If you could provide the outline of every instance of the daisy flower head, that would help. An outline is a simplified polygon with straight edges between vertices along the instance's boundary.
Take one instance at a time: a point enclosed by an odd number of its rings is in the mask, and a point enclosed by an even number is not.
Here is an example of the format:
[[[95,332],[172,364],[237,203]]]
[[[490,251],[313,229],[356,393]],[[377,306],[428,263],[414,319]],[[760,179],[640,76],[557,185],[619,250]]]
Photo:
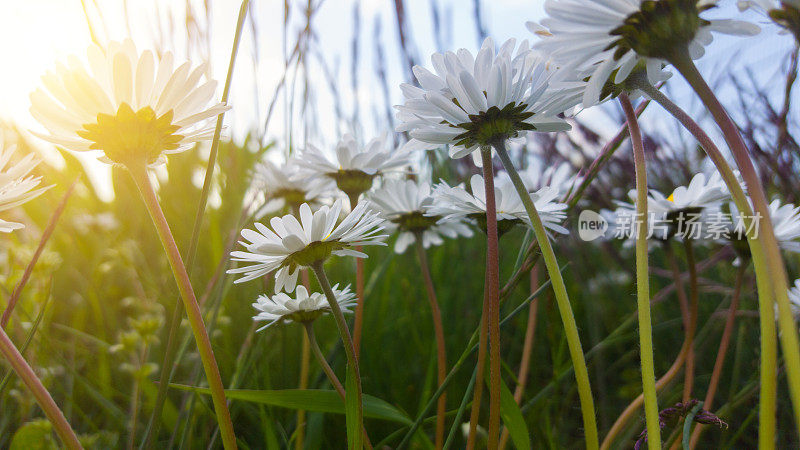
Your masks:
[[[795,281],[793,286],[789,288],[788,292],[788,296],[791,303],[791,308],[796,319],[800,314],[800,279]]]
[[[434,72],[420,66],[412,68],[419,87],[405,83],[400,86],[406,99],[403,105],[396,106],[398,118],[401,122],[396,131],[409,132],[412,139],[405,145],[415,149],[430,149],[450,144],[450,157],[460,158],[496,140],[515,138],[528,131],[561,131],[571,128],[559,115],[577,104],[579,89],[569,83],[556,80],[556,68],[540,53],[531,51],[526,40],[517,47],[515,39],[508,40],[496,51],[493,39],[487,38],[475,57],[466,49],[450,52],[433,54],[431,60]]]
[[[352,135],[346,133],[336,146],[333,160],[321,150],[313,145],[308,145],[301,151],[296,160],[298,164],[308,176],[324,177],[335,183],[339,190],[352,198],[356,198],[361,194],[369,190],[375,177],[387,171],[399,169],[410,162],[410,153],[401,149],[395,149],[388,139],[388,134],[384,134],[371,140],[365,145],[360,145]]]
[[[800,253],[800,207],[790,204],[781,204],[780,200],[776,199],[769,204],[769,211],[776,238],[780,247],[787,251],[794,253]]]
[[[386,180],[383,186],[370,194],[369,199],[373,206],[387,221],[387,229],[400,231],[394,247],[395,253],[402,253],[421,236],[424,249],[444,242],[443,237],[456,238],[460,236],[468,237],[472,236],[472,231],[463,220],[450,218],[443,221],[441,217],[425,215],[427,210],[433,199],[431,195],[431,187],[429,183],[410,180]]]
[[[258,322],[268,322],[256,331],[261,331],[277,323],[284,322],[309,323],[332,310],[324,293],[315,292],[309,293],[304,286],[299,285],[294,292],[294,296],[281,292],[271,296],[262,293],[252,305],[259,312],[252,318]],[[332,287],[335,298],[343,313],[351,313],[350,309],[356,302],[356,296],[351,290],[349,285],[341,290],[337,284]]]
[[[647,222],[649,238],[662,241],[667,241],[673,238],[680,240],[689,239],[697,242],[704,241],[709,228],[721,228],[726,231],[730,226],[729,217],[721,213],[720,207],[723,201],[731,198],[718,173],[707,178],[701,173],[693,178],[688,186],[679,186],[668,196],[655,189],[648,189],[647,210]],[[609,216],[614,227],[613,234],[617,236],[635,239],[641,218],[637,213],[635,202],[637,195],[636,189],[631,189],[628,194],[630,201],[615,201],[617,208]]]
[[[559,164],[551,165],[539,158],[532,158],[527,166],[524,170],[520,171],[520,175],[528,191],[533,192],[546,187],[556,190],[561,197],[568,195],[577,184],[579,184],[582,178],[576,172],[573,166],[569,162],[565,161]]]
[[[241,234],[244,240],[239,242],[245,247],[245,251],[235,251],[231,253],[234,261],[249,263],[247,266],[230,269],[227,273],[242,273],[245,275],[234,282],[239,283],[251,280],[275,271],[275,293],[285,289],[290,292],[295,288],[300,267],[308,267],[324,261],[332,255],[366,258],[366,254],[356,250],[355,246],[385,245],[384,240],[389,236],[380,233],[384,230],[384,220],[375,212],[371,210],[368,202],[361,202],[337,225],[342,209],[342,201],[337,199],[332,206],[324,205],[312,213],[310,206],[304,202],[299,208],[300,221],[292,214],[271,218],[269,227],[256,221],[255,230],[247,229],[242,230]]]
[[[765,14],[786,32],[791,32],[795,37],[795,39],[800,39],[800,0],[740,0],[737,4],[740,11],[751,9],[758,11]]]
[[[486,230],[486,201],[483,176],[476,174],[469,179],[469,191],[460,185],[452,187],[442,182],[434,188],[432,195],[433,199],[426,212],[427,216],[440,216],[442,220],[458,220],[471,219],[477,221],[481,229]],[[498,233],[502,234],[510,230],[514,225],[523,223],[530,227],[529,219],[523,204],[508,175],[504,172],[499,172],[495,177],[494,184],[498,226]],[[545,187],[530,195],[546,229],[567,235],[569,231],[559,224],[566,218],[566,205],[557,201],[558,193],[555,189]]]
[[[583,105],[587,107],[627,89],[623,83],[632,74],[645,74],[651,84],[665,80],[670,75],[663,72],[664,66],[677,55],[687,52],[692,59],[700,58],[704,52],[704,46],[712,41],[711,31],[735,35],[755,35],[761,30],[755,25],[737,20],[707,20],[700,17],[700,13],[715,6],[716,0],[546,0],[545,5],[546,17],[540,24],[528,22],[528,29],[541,38],[533,47],[551,54],[557,64],[570,68],[589,78],[583,98]]]
[[[790,204],[782,204],[779,199],[775,199],[768,205],[769,215],[779,247],[787,252],[800,253],[800,207]],[[738,254],[747,257],[751,254],[746,239],[748,232],[752,232],[756,238],[760,232],[759,225],[753,220],[761,217],[757,211],[753,212],[753,217],[743,217],[734,204],[730,202],[729,207],[731,221],[729,238]],[[752,206],[752,201],[748,200]]]
[[[717,171],[707,177],[704,173],[697,173],[687,186],[679,186],[667,197],[654,189],[648,201],[653,203],[652,210],[670,213],[682,211],[699,211],[704,209],[717,208],[724,202],[731,199],[730,194],[725,183]]]
[[[0,132],[0,211],[4,211],[23,204],[40,195],[52,186],[36,188],[41,182],[41,176],[31,175],[31,171],[41,162],[31,152],[20,159],[12,161],[16,150],[16,146],[5,146],[3,142],[3,136]],[[23,224],[0,220],[0,232],[8,233],[14,230],[24,228]]]
[[[31,113],[47,130],[48,134],[36,134],[41,138],[69,150],[78,151],[98,150],[103,152],[102,160],[109,163],[158,165],[165,162],[165,155],[185,151],[197,142],[211,139],[214,131],[213,118],[230,108],[223,103],[215,102],[216,81],[203,78],[208,69],[205,63],[193,69],[188,61],[175,66],[173,54],[167,51],[160,58],[148,49],[139,53],[131,39],[120,42],[111,42],[105,49],[95,45],[89,46],[86,64],[74,55],[42,77],[43,88],[37,88],[31,95]]]
[[[264,161],[256,165],[253,174],[253,188],[264,195],[266,201],[259,211],[256,217],[262,217],[266,214],[281,210],[288,207],[295,211],[303,203],[309,203],[313,204],[317,197],[324,191],[324,187],[319,179],[302,173],[295,159],[291,159],[286,163],[279,165],[269,161]]]

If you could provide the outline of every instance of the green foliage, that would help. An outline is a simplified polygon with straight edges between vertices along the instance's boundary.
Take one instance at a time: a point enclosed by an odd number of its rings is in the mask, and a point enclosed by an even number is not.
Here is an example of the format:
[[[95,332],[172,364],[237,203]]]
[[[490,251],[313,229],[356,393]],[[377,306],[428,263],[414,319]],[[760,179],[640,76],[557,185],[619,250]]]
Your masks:
[[[12,438],[9,450],[56,450],[58,447],[53,436],[53,428],[51,423],[45,419],[38,419],[26,423],[19,428]]]

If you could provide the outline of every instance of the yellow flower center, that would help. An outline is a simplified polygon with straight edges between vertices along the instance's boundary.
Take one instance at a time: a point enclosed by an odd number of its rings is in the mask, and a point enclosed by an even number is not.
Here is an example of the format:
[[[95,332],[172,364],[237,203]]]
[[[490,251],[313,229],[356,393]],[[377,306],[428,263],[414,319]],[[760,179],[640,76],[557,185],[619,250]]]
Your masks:
[[[671,194],[670,195],[667,199],[669,201],[674,203],[674,194],[675,193]]]
[[[151,107],[147,106],[135,112],[127,103],[122,103],[115,115],[97,114],[97,122],[83,125],[84,130],[77,131],[78,135],[92,142],[90,149],[102,150],[109,159],[120,164],[143,163],[149,164],[157,160],[163,151],[177,149],[183,136],[176,133],[181,127],[172,124],[173,114],[172,109],[158,118]]]

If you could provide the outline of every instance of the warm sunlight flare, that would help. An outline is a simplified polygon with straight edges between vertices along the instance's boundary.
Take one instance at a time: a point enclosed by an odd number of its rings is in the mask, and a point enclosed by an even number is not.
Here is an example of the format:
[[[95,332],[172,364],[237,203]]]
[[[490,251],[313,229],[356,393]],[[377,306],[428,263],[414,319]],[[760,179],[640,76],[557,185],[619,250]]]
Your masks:
[[[21,449],[436,449],[611,449],[800,448],[800,89],[799,0],[325,0],[270,2],[255,0],[28,0],[0,4],[0,260],[0,448]]]

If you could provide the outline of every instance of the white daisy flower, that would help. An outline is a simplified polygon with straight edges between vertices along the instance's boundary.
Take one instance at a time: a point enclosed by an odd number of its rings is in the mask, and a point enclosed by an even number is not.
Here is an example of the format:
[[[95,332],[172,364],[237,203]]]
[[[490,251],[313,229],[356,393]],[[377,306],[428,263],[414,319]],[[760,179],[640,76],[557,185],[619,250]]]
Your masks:
[[[571,127],[558,115],[577,104],[579,90],[576,85],[558,82],[554,78],[555,68],[540,54],[531,51],[526,40],[518,48],[514,39],[506,41],[496,53],[493,39],[487,38],[475,57],[465,48],[457,52],[437,53],[430,57],[435,73],[417,65],[412,69],[420,87],[405,83],[400,86],[406,99],[404,105],[397,106],[397,117],[401,122],[396,131],[408,131],[412,139],[405,146],[415,149],[429,149],[451,144],[450,157],[460,158],[476,150],[479,146],[490,144],[489,140],[514,138],[524,131],[565,131]]]
[[[383,135],[370,141],[364,146],[359,145],[353,136],[348,134],[344,135],[335,148],[335,159],[331,159],[322,150],[310,144],[298,154],[296,160],[298,165],[302,167],[308,176],[325,177],[336,183],[339,190],[352,197],[357,196],[369,190],[375,177],[387,171],[398,169],[410,163],[410,153],[401,149],[395,149],[388,139],[388,134]]]
[[[607,81],[620,85],[633,72],[645,71],[652,85],[669,77],[662,70],[674,52],[687,48],[691,58],[696,59],[703,55],[705,46],[712,41],[711,31],[734,35],[755,35],[761,30],[755,25],[737,20],[705,20],[698,15],[716,4],[716,0],[547,0],[544,5],[547,16],[539,25],[530,21],[527,25],[530,30],[542,39],[533,46],[550,54],[557,64],[584,74],[589,78],[583,98],[584,107],[592,106],[610,93]]]
[[[787,251],[795,253],[800,253],[800,207],[790,204],[781,204],[780,200],[775,199],[769,205],[769,211],[776,238],[780,247]]]
[[[240,241],[247,251],[235,251],[231,253],[233,260],[252,264],[247,266],[230,269],[227,273],[245,273],[243,277],[234,282],[239,283],[251,280],[275,271],[275,293],[285,289],[291,292],[295,288],[300,267],[308,267],[315,263],[325,260],[331,255],[367,258],[367,254],[354,250],[356,246],[383,245],[387,234],[380,234],[384,228],[384,220],[375,212],[370,210],[368,202],[362,202],[347,215],[337,227],[337,222],[342,210],[342,200],[336,200],[331,208],[326,205],[313,212],[307,203],[302,204],[299,209],[300,220],[290,214],[280,217],[273,217],[270,221],[270,228],[260,223],[255,223],[256,230],[244,229],[241,234],[245,241]]]
[[[775,199],[768,206],[770,217],[778,245],[784,250],[794,253],[800,253],[800,207],[790,204],[782,204],[779,199]],[[748,231],[747,224],[740,218],[740,214],[734,203],[730,203],[729,206],[732,225],[731,238],[736,242],[744,244],[735,248],[745,254],[749,255],[749,249],[744,242]],[[761,231],[756,228],[752,230],[757,234]],[[748,200],[752,206],[752,200]],[[753,212],[757,216],[758,212]],[[757,225],[751,225],[752,228]]]
[[[740,11],[751,9],[764,14],[782,28],[781,33],[785,33],[790,32],[794,34],[796,39],[800,36],[800,0],[741,0],[736,3]]]
[[[216,90],[216,80],[203,80],[208,68],[205,63],[193,69],[188,61],[173,68],[174,58],[171,52],[165,52],[160,58],[148,49],[139,53],[130,39],[120,42],[111,42],[106,50],[93,44],[88,50],[88,65],[73,56],[42,77],[44,89],[39,88],[31,94],[31,114],[48,130],[49,134],[36,134],[41,138],[70,150],[78,151],[101,150],[105,156],[100,159],[108,163],[157,165],[165,161],[164,155],[184,151],[197,142],[213,138],[215,117],[230,108],[224,104],[212,100]]]
[[[368,196],[375,209],[387,220],[387,230],[396,230],[400,231],[393,250],[397,253],[404,253],[407,247],[416,241],[416,236],[421,233],[424,249],[444,242],[443,237],[456,238],[460,236],[468,237],[472,236],[472,231],[463,220],[442,220],[438,217],[425,215],[428,207],[433,201],[430,184],[426,182],[417,182],[410,180],[386,180],[383,186]]]
[[[267,214],[281,210],[287,207],[297,208],[303,203],[313,203],[324,190],[321,180],[315,177],[311,177],[300,172],[296,159],[292,158],[287,162],[281,165],[277,165],[269,161],[264,161],[256,165],[253,174],[253,187],[265,196],[265,203],[255,216],[259,218]]]
[[[671,212],[703,209],[708,208],[718,208],[725,200],[730,200],[731,196],[724,181],[717,171],[707,177],[704,173],[698,173],[693,177],[688,186],[679,186],[667,197],[655,190],[650,190],[651,194],[648,203],[648,208],[657,211]]]
[[[790,302],[792,311],[796,319],[800,314],[800,279],[797,280],[795,280],[794,284],[788,291],[788,295]],[[777,304],[776,307],[777,310]]]
[[[648,226],[653,239],[665,240],[674,237],[691,239],[695,241],[703,241],[707,235],[708,227],[717,229],[730,227],[730,218],[721,213],[721,205],[731,197],[726,185],[717,171],[708,176],[702,173],[696,174],[687,186],[678,186],[668,197],[655,189],[648,189]],[[608,217],[612,217],[615,225],[614,234],[623,231],[617,227],[631,227],[632,233],[624,233],[634,240],[636,235],[633,223],[637,218],[635,203],[637,196],[636,188],[628,192],[631,202],[615,201],[618,208]]]
[[[460,185],[452,187],[443,182],[435,187],[432,194],[433,200],[426,213],[429,216],[440,216],[442,220],[459,220],[470,219],[477,220],[481,228],[485,230],[486,210],[484,180],[481,175],[474,174],[469,181],[469,191]],[[498,231],[502,233],[508,230],[518,223],[524,223],[530,227],[530,220],[522,202],[513,185],[509,176],[504,172],[499,172],[495,177],[494,185],[498,227]],[[530,195],[545,227],[557,233],[568,234],[568,230],[559,224],[566,218],[565,210],[568,206],[558,202],[558,191],[547,186]]]
[[[33,153],[29,153],[16,162],[11,160],[16,150],[16,146],[4,146],[2,133],[0,136],[0,211],[4,211],[23,204],[40,195],[52,186],[35,189],[41,183],[41,177],[29,174],[40,162]],[[23,224],[7,221],[0,219],[0,232],[8,233],[14,230],[24,228]]]
[[[534,192],[545,187],[549,187],[557,191],[562,198],[571,192],[573,188],[581,182],[582,178],[575,171],[572,165],[567,161],[554,165],[549,165],[539,158],[531,158],[526,168],[520,172],[520,176],[529,192]]]
[[[303,285],[296,286],[295,297],[283,292],[270,296],[262,294],[257,298],[256,302],[251,305],[259,311],[253,318],[256,322],[264,321],[268,323],[256,331],[261,331],[277,323],[286,321],[301,323],[311,322],[324,314],[329,313],[331,309],[327,299],[323,293],[315,292],[309,293]],[[340,290],[337,284],[332,287],[335,298],[343,313],[351,313],[350,309],[356,302],[356,296],[351,290],[349,285]]]

